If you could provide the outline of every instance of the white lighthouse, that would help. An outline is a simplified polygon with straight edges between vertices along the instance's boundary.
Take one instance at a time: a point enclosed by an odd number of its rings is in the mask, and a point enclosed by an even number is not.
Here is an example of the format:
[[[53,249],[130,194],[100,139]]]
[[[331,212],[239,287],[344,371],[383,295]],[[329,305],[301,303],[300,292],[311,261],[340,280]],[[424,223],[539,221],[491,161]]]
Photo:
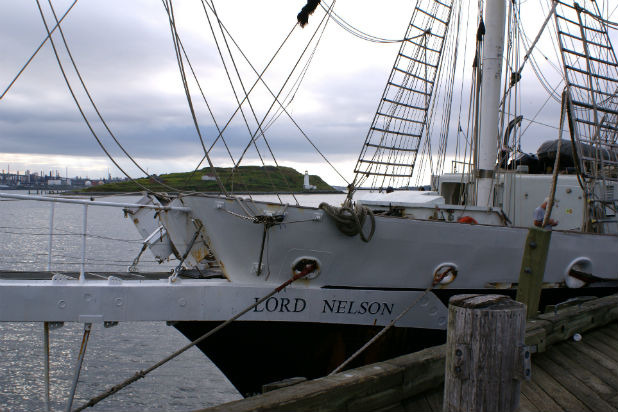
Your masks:
[[[314,185],[310,185],[308,171],[305,171],[304,178],[303,189],[306,190],[315,190],[316,188],[316,186]]]

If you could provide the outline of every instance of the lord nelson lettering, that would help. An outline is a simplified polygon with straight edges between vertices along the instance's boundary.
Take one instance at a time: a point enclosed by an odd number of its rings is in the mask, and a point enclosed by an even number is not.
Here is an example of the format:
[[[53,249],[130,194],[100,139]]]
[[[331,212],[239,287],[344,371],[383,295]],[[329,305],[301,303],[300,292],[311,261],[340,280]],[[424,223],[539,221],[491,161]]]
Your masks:
[[[364,301],[358,302],[351,300],[342,300],[333,299],[329,300],[322,300],[322,309],[321,313],[328,313],[358,315],[370,314],[371,315],[392,315],[394,304],[390,303],[373,301]],[[255,312],[266,312],[271,313],[275,312],[286,313],[297,313],[304,312],[307,308],[307,302],[304,298],[271,297],[257,306],[252,310]],[[257,303],[260,298],[254,298]]]

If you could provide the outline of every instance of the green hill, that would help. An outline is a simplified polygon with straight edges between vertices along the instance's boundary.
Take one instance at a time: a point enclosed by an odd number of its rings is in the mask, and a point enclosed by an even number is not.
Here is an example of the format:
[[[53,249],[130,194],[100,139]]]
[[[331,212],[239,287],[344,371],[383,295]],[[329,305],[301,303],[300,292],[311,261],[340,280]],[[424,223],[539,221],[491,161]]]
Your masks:
[[[253,193],[264,192],[304,192],[303,185],[303,179],[304,175],[292,168],[286,167],[264,166],[240,166],[232,175],[232,168],[216,168],[217,174],[221,179],[228,191],[233,192],[249,192]],[[192,172],[173,173],[137,179],[137,182],[150,190],[158,192],[170,192],[175,191],[169,187],[179,191],[219,192],[219,186],[215,180],[203,180],[202,176],[212,176],[213,174],[210,168],[204,168],[194,173]],[[144,189],[129,180],[123,182],[116,182],[93,186],[82,191],[88,192],[138,192]],[[310,175],[310,184],[316,186],[318,191],[335,191],[332,187],[323,181],[319,176]],[[157,182],[157,180],[164,183],[167,187]]]

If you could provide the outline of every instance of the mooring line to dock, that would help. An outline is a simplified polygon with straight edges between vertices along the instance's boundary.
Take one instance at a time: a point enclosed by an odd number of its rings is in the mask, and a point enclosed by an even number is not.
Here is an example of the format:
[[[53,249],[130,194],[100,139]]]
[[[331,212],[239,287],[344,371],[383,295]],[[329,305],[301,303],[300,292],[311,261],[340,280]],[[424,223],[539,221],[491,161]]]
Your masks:
[[[141,370],[137,372],[131,377],[121,383],[110,388],[106,391],[95,397],[91,398],[88,402],[73,410],[73,412],[78,412],[95,405],[101,401],[114,394],[132,383],[137,381],[164,364],[183,353],[187,350],[203,341],[236,320],[288,286],[294,282],[306,276],[318,268],[314,262],[306,265],[303,270],[286,281],[263,297],[240,312],[205,334],[163,359],[153,365],[145,370]]]
[[[446,278],[450,274],[449,270],[444,272],[435,274],[431,284],[424,292],[407,307],[395,318],[379,332],[364,345],[331,372],[330,372],[328,376],[338,373],[353,360],[364,351],[389,330],[406,314],[424,298],[432,289]]]
[[[92,323],[85,323],[83,336],[81,344],[75,369],[73,381],[71,387],[71,389],[66,408],[67,412],[71,412],[71,409],[76,391],[86,350],[92,327]]]
[[[49,334],[49,322],[44,322],[43,338],[44,358],[44,381],[45,389],[44,387],[45,395],[45,411],[50,412],[51,411],[50,392],[50,367]]]

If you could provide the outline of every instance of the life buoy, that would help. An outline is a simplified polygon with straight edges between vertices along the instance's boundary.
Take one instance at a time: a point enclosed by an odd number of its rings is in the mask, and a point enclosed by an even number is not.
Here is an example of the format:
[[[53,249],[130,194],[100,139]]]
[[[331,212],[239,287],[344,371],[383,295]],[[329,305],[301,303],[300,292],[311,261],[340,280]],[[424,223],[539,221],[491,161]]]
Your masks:
[[[478,222],[473,218],[469,216],[462,216],[456,220],[458,221],[456,222],[460,223],[473,224],[477,224]]]

